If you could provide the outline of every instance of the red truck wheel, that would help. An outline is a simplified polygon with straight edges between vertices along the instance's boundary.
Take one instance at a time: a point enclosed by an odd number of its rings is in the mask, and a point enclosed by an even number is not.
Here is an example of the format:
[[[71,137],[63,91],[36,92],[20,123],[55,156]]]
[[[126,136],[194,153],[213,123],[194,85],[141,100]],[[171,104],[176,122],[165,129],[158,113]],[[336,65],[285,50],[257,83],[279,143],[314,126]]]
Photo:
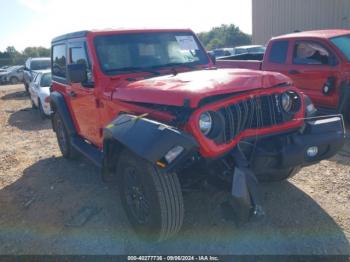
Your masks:
[[[169,238],[179,231],[183,222],[184,210],[183,199],[180,184],[176,173],[160,173],[158,168],[150,163],[127,150],[123,150],[118,161],[117,172],[120,197],[128,218],[135,232],[142,238],[153,241],[161,241]]]
[[[78,155],[78,154],[72,146],[70,140],[70,138],[67,131],[62,119],[59,113],[55,112],[53,115],[53,122],[54,128],[58,142],[59,147],[61,152],[63,156],[64,157],[68,159],[76,159]]]

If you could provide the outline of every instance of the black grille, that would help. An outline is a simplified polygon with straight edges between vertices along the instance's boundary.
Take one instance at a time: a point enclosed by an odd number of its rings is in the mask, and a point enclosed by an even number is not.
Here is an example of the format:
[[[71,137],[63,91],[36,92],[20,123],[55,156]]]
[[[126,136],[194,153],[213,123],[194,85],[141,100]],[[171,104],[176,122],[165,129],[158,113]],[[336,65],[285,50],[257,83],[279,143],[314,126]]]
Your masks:
[[[275,125],[281,124],[286,120],[280,106],[278,93],[272,95],[266,95],[252,98],[247,100],[243,100],[235,104],[219,109],[219,113],[223,116],[224,120],[225,126],[223,134],[223,143],[228,143],[234,139],[238,134],[245,130],[250,129],[254,129],[268,127]]]

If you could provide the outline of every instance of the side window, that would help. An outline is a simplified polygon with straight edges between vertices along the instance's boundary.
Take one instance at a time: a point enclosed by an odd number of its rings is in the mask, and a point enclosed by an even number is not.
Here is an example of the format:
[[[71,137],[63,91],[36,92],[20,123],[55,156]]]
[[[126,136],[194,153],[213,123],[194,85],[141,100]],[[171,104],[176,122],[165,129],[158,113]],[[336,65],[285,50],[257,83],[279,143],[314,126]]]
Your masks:
[[[70,59],[70,64],[83,64],[85,65],[87,70],[87,74],[88,82],[92,82],[93,79],[92,78],[91,68],[87,54],[86,47],[85,49],[85,44],[82,42],[78,43],[71,44],[69,47]]]
[[[64,44],[60,45],[53,46],[52,57],[52,74],[57,77],[66,78],[66,45]]]
[[[330,54],[326,48],[325,48],[321,45],[315,42],[301,41],[303,42],[297,42],[294,48],[293,59],[293,64],[312,65],[326,65],[330,64]]]
[[[284,64],[285,63],[287,58],[288,48],[289,42],[287,41],[279,41],[272,43],[272,46],[270,52],[269,58],[269,62],[274,63],[280,64]]]

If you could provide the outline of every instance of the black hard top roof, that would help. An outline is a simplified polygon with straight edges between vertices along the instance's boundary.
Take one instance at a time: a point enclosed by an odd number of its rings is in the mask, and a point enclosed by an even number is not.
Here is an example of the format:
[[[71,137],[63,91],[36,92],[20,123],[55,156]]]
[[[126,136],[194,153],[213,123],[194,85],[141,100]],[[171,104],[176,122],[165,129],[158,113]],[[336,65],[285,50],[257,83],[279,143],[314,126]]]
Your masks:
[[[80,31],[66,34],[56,37],[52,39],[52,43],[53,43],[69,39],[75,38],[86,37],[86,35],[91,31],[83,30],[85,31]]]

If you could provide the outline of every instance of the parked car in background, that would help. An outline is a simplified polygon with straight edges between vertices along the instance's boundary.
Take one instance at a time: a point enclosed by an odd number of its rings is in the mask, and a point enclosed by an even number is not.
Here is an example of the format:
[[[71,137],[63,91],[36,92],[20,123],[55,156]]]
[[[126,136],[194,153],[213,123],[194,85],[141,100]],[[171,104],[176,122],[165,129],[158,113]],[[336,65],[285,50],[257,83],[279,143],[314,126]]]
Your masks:
[[[264,53],[245,53],[243,54],[236,55],[221,57],[216,60],[255,60],[262,61],[264,56]]]
[[[8,72],[4,77],[4,79],[6,83],[15,84],[22,82],[23,82],[24,76],[24,66],[14,66],[7,69],[7,71]]]
[[[309,96],[321,112],[328,113],[342,113],[350,123],[350,30],[325,30],[301,32],[285,35],[273,38],[269,41],[263,61],[243,61],[219,60],[216,65],[221,68],[246,68],[258,70],[279,72],[291,78],[296,86]]]
[[[33,71],[43,70],[48,69],[50,69],[51,64],[50,63],[50,57],[42,57],[38,58],[28,58],[26,62],[25,61],[24,74],[24,83],[26,91],[29,92],[29,85],[30,83],[33,79]]]
[[[44,119],[50,116],[51,110],[49,100],[50,95],[51,75],[51,71],[49,70],[44,70],[42,71],[36,72],[32,82],[30,84],[29,89],[30,97],[33,109],[34,108],[38,108],[39,110],[40,116]]]
[[[20,82],[23,82],[23,68],[25,67],[21,66],[17,65],[18,66],[14,66],[8,67],[8,68],[1,71],[0,72],[0,83],[3,84],[11,83],[12,84],[16,84]]]
[[[5,84],[5,78],[8,72],[6,71],[8,70],[3,69],[5,70],[1,70],[0,73],[0,84]]]
[[[239,46],[234,48],[234,55],[246,54],[259,53],[264,53],[266,51],[266,47],[259,45],[249,45],[245,46]]]
[[[234,54],[234,49],[232,48],[218,48],[220,49],[215,49],[211,51],[208,52],[208,53],[216,58],[224,57],[229,56]]]

